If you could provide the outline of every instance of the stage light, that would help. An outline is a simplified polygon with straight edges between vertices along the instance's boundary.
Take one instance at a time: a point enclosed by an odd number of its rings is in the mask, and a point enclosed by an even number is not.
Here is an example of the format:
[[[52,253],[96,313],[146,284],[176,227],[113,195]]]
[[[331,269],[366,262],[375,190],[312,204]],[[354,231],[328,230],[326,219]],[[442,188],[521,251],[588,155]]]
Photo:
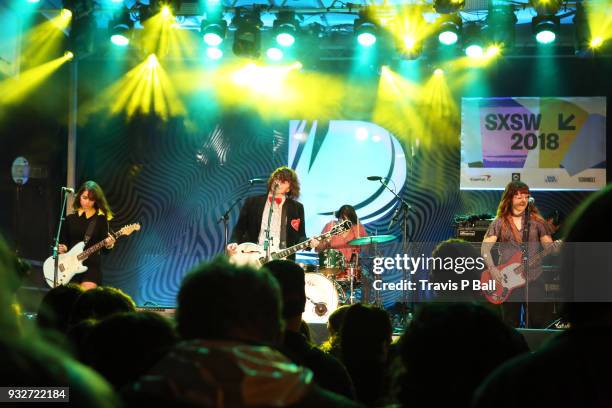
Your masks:
[[[365,10],[360,12],[359,16],[354,22],[354,32],[358,42],[362,46],[369,47],[375,44],[377,40],[378,28],[377,24],[369,16],[369,10]]]
[[[496,45],[492,45],[488,47],[485,53],[485,57],[488,58],[493,58],[497,56],[501,53],[501,49],[500,46]]]
[[[559,31],[560,19],[556,14],[560,9],[562,0],[531,0],[532,5],[538,14],[532,19],[532,29],[538,43],[543,44],[549,44],[554,42]]]
[[[535,37],[538,43],[543,44],[549,44],[554,42],[559,29],[559,17],[555,16],[535,16],[532,20],[532,26]]]
[[[273,27],[275,34],[276,42],[283,47],[288,47],[294,44],[299,26],[299,24],[295,18],[295,13],[291,11],[281,11],[274,22]]]
[[[270,59],[274,61],[278,61],[282,59],[284,55],[283,51],[281,49],[274,47],[272,47],[267,50],[266,54]]]
[[[214,47],[208,47],[206,51],[206,54],[208,58],[212,60],[217,60],[223,57],[223,52],[221,49]]]
[[[419,58],[423,52],[424,41],[432,32],[433,25],[429,24],[425,19],[423,15],[424,9],[420,6],[407,6],[401,10],[394,20],[394,24],[390,25],[389,30],[393,37],[396,49],[401,58],[407,60],[413,60]]]
[[[261,51],[261,36],[260,29],[263,24],[260,18],[260,14],[258,10],[247,10],[243,8],[237,8],[231,24],[236,27],[236,31],[234,35],[233,51],[236,56],[251,58],[259,58]]]
[[[159,63],[157,58],[155,54],[150,54],[147,58],[146,62],[146,66],[151,69],[153,69],[158,66]]]
[[[39,3],[40,0],[27,0],[28,3]]]
[[[126,34],[122,34],[114,33],[116,34],[112,34],[110,38],[112,43],[118,46],[127,46],[129,43],[129,39]],[[129,28],[125,27],[126,31]],[[115,27],[116,31],[117,27]]]
[[[209,46],[213,47],[217,47],[222,43],[225,38],[227,30],[227,23],[225,20],[221,19],[217,21],[209,21],[203,20],[201,24],[201,31],[204,42]]]
[[[592,27],[582,2],[576,5],[576,13],[573,20],[575,31],[575,54],[582,56],[592,56],[596,50],[604,44],[604,37],[599,34],[606,30],[602,30],[601,27],[605,25],[594,22]],[[592,10],[590,14],[595,14]],[[607,17],[599,17],[603,19]]]
[[[60,13],[62,18],[66,20],[68,20],[72,18],[72,11],[68,9],[64,8],[65,9],[62,9]]]
[[[433,75],[439,76],[444,75],[444,70],[440,68],[436,68],[433,73],[435,74]]]
[[[474,58],[478,58],[482,57],[484,53],[483,46],[483,42],[481,29],[480,24],[473,22],[467,24],[464,28],[464,41],[465,53],[467,57]]]
[[[168,19],[172,18],[173,14],[171,8],[167,5],[163,5],[160,12],[164,19]]]
[[[456,44],[459,38],[462,26],[462,22],[461,17],[457,14],[450,15],[445,15],[441,16],[439,21],[438,38],[439,42],[444,45],[448,46]]]
[[[465,55],[471,58],[480,58],[484,55],[484,51],[482,47],[482,46],[473,44],[465,48]]]
[[[64,53],[64,57],[67,61],[71,61],[74,57],[74,53],[70,51],[65,51]]]
[[[433,6],[436,12],[440,14],[450,14],[455,13],[462,9],[465,4],[465,0],[434,0]]]
[[[595,36],[589,43],[590,47],[594,49],[600,47],[604,42],[603,38],[599,36]]]
[[[128,12],[124,11],[118,15],[115,19],[109,21],[109,29],[110,39],[112,43],[118,46],[127,46],[130,40],[129,37],[130,28],[133,24]]]

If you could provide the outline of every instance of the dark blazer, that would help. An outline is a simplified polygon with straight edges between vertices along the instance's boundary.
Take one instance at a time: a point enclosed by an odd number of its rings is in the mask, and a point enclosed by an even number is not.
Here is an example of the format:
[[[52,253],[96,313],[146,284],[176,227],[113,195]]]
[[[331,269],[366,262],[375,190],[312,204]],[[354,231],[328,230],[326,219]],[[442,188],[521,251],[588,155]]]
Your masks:
[[[231,242],[241,243],[248,242],[257,243],[260,231],[262,218],[267,197],[267,195],[248,197],[241,209],[238,221],[234,228],[232,235]],[[286,198],[285,202],[283,205],[281,217],[281,234],[279,248],[286,248],[306,240],[304,213],[304,208],[302,204],[290,198]]]

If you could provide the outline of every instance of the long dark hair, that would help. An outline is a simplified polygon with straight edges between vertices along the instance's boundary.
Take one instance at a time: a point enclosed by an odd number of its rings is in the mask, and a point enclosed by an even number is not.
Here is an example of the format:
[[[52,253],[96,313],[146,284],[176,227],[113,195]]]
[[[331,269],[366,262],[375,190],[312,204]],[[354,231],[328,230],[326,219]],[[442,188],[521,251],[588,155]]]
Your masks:
[[[83,193],[87,190],[90,200],[94,201],[94,208],[101,211],[105,215],[108,220],[112,219],[113,215],[104,193],[101,187],[95,182],[90,180],[82,184],[78,190],[75,195],[75,199],[73,203],[73,208],[76,212],[80,207],[80,198]]]
[[[350,205],[343,205],[335,212],[335,216],[340,220],[344,218],[348,219],[352,224],[353,225],[357,225],[358,221],[358,218],[355,209]]]
[[[503,222],[502,225],[502,236],[506,228],[511,229],[509,218],[512,214],[512,202],[513,198],[516,194],[521,193],[529,195],[530,191],[528,185],[520,181],[514,181],[507,184],[497,209],[497,218],[501,218]],[[545,223],[545,221],[541,216],[539,211],[535,205],[531,205],[530,214],[530,220]]]

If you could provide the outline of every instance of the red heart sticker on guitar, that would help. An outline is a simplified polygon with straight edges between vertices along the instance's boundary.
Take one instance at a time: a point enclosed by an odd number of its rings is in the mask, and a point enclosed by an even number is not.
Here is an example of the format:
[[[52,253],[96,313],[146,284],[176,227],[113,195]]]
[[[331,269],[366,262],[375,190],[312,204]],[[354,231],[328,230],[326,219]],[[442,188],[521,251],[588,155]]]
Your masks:
[[[291,221],[291,226],[292,226],[294,230],[298,231],[299,229],[301,220],[299,219],[294,219],[292,220]]]

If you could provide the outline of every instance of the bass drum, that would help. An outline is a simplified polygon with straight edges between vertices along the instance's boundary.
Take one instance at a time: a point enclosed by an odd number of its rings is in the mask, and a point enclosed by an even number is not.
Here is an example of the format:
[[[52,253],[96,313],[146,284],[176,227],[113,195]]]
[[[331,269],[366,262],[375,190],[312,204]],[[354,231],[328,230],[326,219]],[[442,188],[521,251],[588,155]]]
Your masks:
[[[330,315],[338,308],[339,302],[339,292],[343,290],[334,282],[323,275],[315,273],[305,273],[305,283],[306,303],[305,310],[302,316],[303,320],[308,323],[327,323]]]

